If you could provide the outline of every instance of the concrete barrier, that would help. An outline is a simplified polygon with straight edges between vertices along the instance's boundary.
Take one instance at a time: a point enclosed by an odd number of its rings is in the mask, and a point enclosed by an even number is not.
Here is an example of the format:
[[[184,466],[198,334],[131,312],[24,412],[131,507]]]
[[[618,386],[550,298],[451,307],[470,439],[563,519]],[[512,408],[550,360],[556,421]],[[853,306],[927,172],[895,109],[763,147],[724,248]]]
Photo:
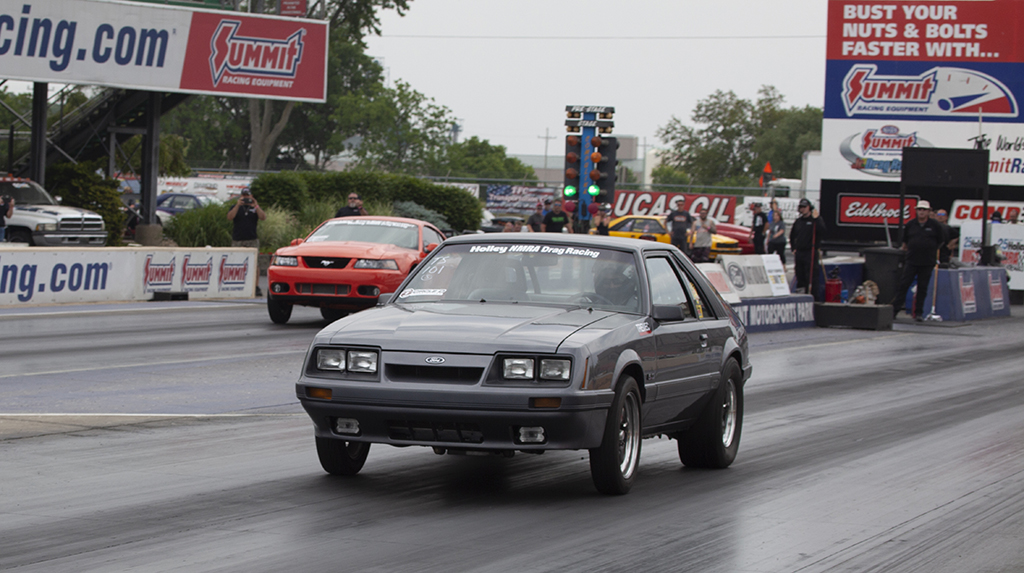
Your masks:
[[[112,247],[106,248],[45,247],[11,248],[0,244],[0,306],[18,306],[40,304],[135,301],[152,300],[155,293],[187,293],[190,299],[253,298],[258,278],[255,249],[227,248]]]

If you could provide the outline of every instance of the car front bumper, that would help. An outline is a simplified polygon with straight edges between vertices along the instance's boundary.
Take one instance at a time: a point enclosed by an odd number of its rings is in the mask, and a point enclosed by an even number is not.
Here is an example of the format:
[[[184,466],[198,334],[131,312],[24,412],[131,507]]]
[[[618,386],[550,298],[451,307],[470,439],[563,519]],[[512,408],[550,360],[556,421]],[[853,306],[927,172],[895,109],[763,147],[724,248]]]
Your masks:
[[[344,269],[326,270],[273,266],[268,273],[268,287],[271,295],[280,302],[290,304],[355,310],[375,306],[380,294],[394,292],[405,278],[405,274],[398,271],[364,270]]]
[[[297,387],[298,398],[314,423],[316,436],[359,442],[383,443],[398,446],[420,445],[449,449],[488,450],[509,450],[590,449],[600,446],[610,405],[613,397],[612,392],[573,393],[564,397],[560,408],[530,408],[529,393],[492,391],[485,404],[476,399],[472,405],[456,404],[446,405],[411,400],[385,399],[369,401],[311,399],[306,395],[306,385],[299,383]],[[542,443],[526,443],[519,439],[520,427],[543,428],[545,438]],[[358,434],[339,433],[336,428],[337,419],[358,421]],[[539,396],[550,397],[554,394],[534,392]]]
[[[107,236],[106,232],[84,233],[33,232],[33,243],[37,246],[85,246],[100,247],[105,246],[107,240]]]

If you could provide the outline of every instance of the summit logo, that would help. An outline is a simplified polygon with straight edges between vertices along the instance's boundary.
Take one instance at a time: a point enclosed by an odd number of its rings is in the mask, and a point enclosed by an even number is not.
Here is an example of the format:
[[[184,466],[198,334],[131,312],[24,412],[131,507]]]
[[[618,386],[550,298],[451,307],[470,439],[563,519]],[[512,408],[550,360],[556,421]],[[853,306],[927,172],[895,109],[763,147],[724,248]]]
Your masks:
[[[279,78],[295,78],[303,53],[305,29],[301,29],[282,40],[241,36],[237,34],[242,22],[235,20],[222,20],[211,38],[211,47],[210,64],[213,83],[215,87],[221,82],[226,71],[233,75]]]
[[[847,117],[883,115],[956,119],[966,117],[976,117],[980,112],[988,117],[1018,117],[1018,106],[1013,94],[1004,84],[994,77],[974,70],[948,67],[936,67],[915,76],[879,74],[877,64],[856,64],[850,68],[843,81],[841,98]]]

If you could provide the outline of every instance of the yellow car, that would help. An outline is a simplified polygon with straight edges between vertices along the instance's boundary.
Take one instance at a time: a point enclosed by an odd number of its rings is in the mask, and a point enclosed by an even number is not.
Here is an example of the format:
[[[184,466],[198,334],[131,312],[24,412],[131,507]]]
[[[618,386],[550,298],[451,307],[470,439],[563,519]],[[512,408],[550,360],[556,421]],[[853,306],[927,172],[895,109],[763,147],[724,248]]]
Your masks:
[[[665,217],[628,215],[614,219],[609,224],[609,235],[630,238],[640,238],[646,236],[653,237],[656,241],[664,243],[671,243],[671,238],[665,222]],[[737,240],[718,234],[713,234],[710,257],[713,261],[719,254],[731,255],[736,254],[741,254],[741,248]]]

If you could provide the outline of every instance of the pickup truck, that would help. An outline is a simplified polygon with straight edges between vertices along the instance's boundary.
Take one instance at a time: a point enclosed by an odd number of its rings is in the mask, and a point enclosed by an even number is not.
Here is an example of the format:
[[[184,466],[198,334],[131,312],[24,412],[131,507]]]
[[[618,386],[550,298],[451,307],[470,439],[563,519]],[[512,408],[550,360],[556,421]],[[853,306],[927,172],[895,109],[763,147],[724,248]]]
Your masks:
[[[90,210],[73,207],[62,206],[39,185],[32,180],[17,178],[0,178],[0,196],[9,196],[14,198],[15,204],[13,215],[6,219],[6,231],[7,241],[39,246],[90,246],[101,247],[105,245],[107,238],[104,221],[100,215]]]

